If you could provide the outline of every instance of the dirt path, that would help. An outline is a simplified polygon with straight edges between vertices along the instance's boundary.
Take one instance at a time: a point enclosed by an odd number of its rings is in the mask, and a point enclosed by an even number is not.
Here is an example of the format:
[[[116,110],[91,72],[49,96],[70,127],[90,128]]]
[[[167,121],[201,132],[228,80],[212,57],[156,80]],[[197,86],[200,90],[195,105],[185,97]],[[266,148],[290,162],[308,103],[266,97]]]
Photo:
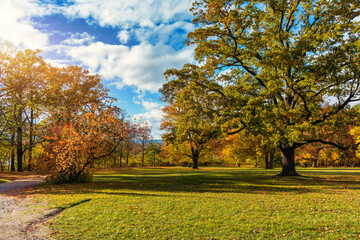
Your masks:
[[[32,200],[31,196],[17,196],[15,191],[21,191],[21,189],[30,187],[42,183],[45,177],[35,176],[34,177],[1,184],[0,185],[0,240],[5,240],[42,239],[51,239],[50,233],[51,233],[50,229],[43,225],[42,223],[49,219],[52,215],[56,214],[56,210],[48,210],[44,203],[38,203]]]
[[[0,185],[0,194],[2,194],[12,192],[17,190],[23,188],[39,184],[43,182],[44,181],[44,177],[40,176],[34,176],[36,177],[32,177],[18,180],[1,184]]]

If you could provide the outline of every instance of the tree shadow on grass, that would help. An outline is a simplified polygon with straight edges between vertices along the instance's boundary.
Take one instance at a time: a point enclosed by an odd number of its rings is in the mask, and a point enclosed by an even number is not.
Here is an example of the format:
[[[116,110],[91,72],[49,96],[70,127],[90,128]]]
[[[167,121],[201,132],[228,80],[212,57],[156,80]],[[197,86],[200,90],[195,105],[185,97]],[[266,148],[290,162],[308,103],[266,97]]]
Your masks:
[[[236,193],[259,194],[276,194],[280,193],[299,194],[317,192],[336,193],[336,189],[360,189],[360,178],[356,175],[337,176],[323,175],[318,176],[304,172],[302,176],[285,178],[273,177],[277,171],[252,170],[248,171],[223,171],[219,170],[213,171],[208,171],[169,169],[143,169],[141,170],[130,170],[113,173],[103,173],[95,174],[93,182],[87,183],[77,183],[57,185],[46,185],[35,187],[32,193],[41,194],[95,194],[124,195],[145,196],[158,196],[167,195],[175,193]]]
[[[65,210],[70,208],[75,207],[84,203],[91,201],[93,199],[83,199],[83,200],[61,207],[59,207],[52,209],[49,210],[48,213],[38,219],[29,222],[25,229],[25,231],[32,231],[37,225],[48,221],[55,217]]]

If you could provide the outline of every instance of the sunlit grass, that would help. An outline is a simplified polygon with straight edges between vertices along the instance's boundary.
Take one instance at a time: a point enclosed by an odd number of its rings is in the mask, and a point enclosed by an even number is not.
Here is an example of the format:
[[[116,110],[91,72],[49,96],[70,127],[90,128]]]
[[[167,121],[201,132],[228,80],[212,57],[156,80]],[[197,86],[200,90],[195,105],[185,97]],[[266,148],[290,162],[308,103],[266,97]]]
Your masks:
[[[39,186],[35,192],[39,201],[49,201],[49,206],[64,208],[63,212],[51,222],[51,226],[56,232],[55,237],[66,239],[320,239],[338,239],[347,238],[356,239],[360,238],[360,169],[298,169],[302,177],[283,178],[273,177],[281,170],[244,169],[232,168],[205,168],[198,170],[183,168],[146,168],[142,169],[123,169],[119,171],[96,173],[93,182],[72,184]]]

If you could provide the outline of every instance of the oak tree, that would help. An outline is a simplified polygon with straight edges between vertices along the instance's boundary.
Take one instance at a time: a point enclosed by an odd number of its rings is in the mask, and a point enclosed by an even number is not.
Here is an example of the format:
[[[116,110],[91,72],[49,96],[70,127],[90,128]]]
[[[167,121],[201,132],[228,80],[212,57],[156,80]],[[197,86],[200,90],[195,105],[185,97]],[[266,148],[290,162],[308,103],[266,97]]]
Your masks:
[[[214,105],[218,103],[213,109],[221,118],[236,119],[239,128],[243,128],[251,134],[260,135],[277,146],[282,155],[282,176],[291,176],[296,175],[294,158],[295,150],[303,145],[315,142],[337,145],[329,139],[323,139],[318,128],[334,125],[338,114],[349,108],[349,104],[359,100],[360,74],[360,44],[359,40],[360,26],[358,21],[360,5],[359,1],[347,0],[340,1],[334,0],[252,0],[248,1],[238,0],[196,0],[192,9],[197,29],[189,34],[187,44],[196,46],[195,55],[203,71],[221,76],[207,79],[197,84],[205,89],[208,94],[217,94],[220,101],[208,100]],[[324,103],[329,99],[331,103],[325,110]]]

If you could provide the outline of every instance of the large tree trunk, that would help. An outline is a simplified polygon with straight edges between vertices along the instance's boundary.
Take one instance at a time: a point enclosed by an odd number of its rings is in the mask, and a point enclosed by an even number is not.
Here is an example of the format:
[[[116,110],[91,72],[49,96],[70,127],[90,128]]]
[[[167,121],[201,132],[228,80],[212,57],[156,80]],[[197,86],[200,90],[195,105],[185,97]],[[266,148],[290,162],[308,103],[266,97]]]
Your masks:
[[[295,161],[294,156],[295,148],[291,147],[287,145],[283,145],[279,147],[280,153],[281,151],[282,161],[282,172],[278,175],[281,176],[299,176],[297,172],[295,170]]]
[[[195,150],[192,146],[191,148],[192,152],[193,167],[192,168],[194,169],[198,169],[198,162],[200,154],[200,151],[199,150]]]
[[[198,169],[198,157],[197,156],[193,156],[192,158],[193,162],[193,167],[191,168],[195,169]]]

